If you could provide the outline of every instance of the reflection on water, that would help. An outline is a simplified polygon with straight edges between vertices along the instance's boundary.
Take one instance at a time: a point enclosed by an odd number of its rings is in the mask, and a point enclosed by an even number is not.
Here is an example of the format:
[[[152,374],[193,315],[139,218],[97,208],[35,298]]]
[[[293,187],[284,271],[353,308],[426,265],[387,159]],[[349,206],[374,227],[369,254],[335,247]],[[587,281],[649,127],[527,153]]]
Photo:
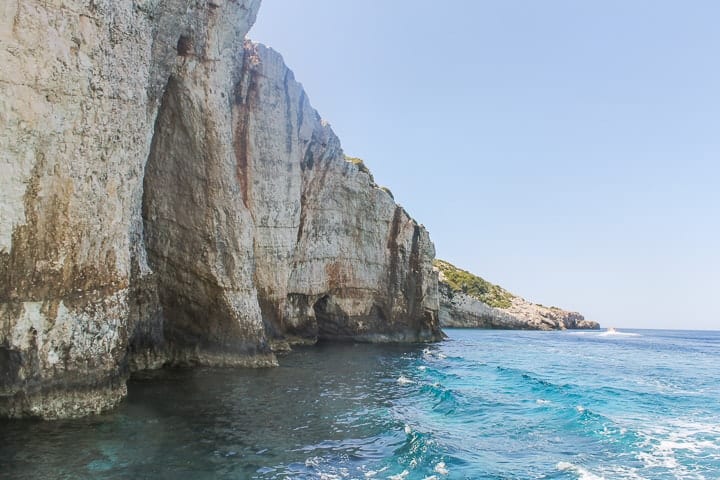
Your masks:
[[[220,369],[164,370],[139,374],[129,384],[129,396],[120,408],[109,414],[89,419],[52,422],[11,422],[1,425],[5,442],[0,447],[0,477],[41,479],[70,478],[273,478],[275,473],[310,478],[322,464],[342,464],[345,469],[392,457],[394,450],[406,441],[404,427],[388,411],[402,392],[398,387],[395,374],[402,363],[422,354],[422,346],[390,346],[339,344],[300,349],[282,360],[279,368],[252,370]]]

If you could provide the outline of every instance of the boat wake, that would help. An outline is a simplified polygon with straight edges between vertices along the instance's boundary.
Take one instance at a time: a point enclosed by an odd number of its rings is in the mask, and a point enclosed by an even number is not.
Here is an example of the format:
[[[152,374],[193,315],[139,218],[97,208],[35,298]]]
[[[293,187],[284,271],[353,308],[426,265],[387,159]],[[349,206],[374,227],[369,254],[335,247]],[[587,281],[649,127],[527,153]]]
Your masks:
[[[608,329],[607,331],[599,333],[598,336],[601,337],[640,337],[641,335],[637,333],[628,332],[624,332],[618,331],[614,329]]]

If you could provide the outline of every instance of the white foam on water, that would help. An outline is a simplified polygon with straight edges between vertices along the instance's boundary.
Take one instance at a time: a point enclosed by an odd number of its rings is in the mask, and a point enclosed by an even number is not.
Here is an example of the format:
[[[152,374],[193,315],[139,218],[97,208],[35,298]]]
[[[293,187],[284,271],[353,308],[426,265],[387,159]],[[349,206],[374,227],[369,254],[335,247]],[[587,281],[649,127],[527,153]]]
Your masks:
[[[668,470],[675,476],[679,478],[692,477],[698,473],[682,464],[678,457],[698,457],[720,460],[720,424],[712,423],[704,423],[680,419],[676,419],[665,425],[653,427],[645,431],[637,432],[645,439],[639,446],[644,450],[637,453],[636,458],[642,462],[646,468],[663,468]]]
[[[690,390],[682,388],[682,386],[677,383],[664,378],[657,378],[641,377],[636,379],[636,382],[640,385],[649,387],[658,392],[671,394],[693,396],[702,395],[706,392],[701,388]]]
[[[344,477],[341,477],[340,475],[329,473],[320,473],[320,480],[339,480]]]
[[[577,405],[575,408],[577,412],[582,413],[587,409],[581,405]]]
[[[641,334],[628,332],[610,331],[606,331],[598,334],[597,335],[597,336],[602,337],[638,337],[642,336]]]
[[[419,366],[418,368],[420,371],[424,371],[428,368],[426,366],[422,365],[423,366]]]
[[[401,384],[402,385],[415,383],[414,381],[408,378],[403,375],[402,375],[397,379],[397,383]]]
[[[381,473],[387,470],[389,467],[386,466],[378,470],[371,470],[369,471],[364,474],[365,478],[372,478]]]
[[[577,477],[577,480],[655,480],[643,476],[638,473],[638,469],[630,467],[626,467],[618,465],[610,465],[596,466],[597,472],[592,472],[584,467],[568,462],[560,461],[555,467],[560,471],[566,471],[574,473]]]
[[[409,425],[405,425],[404,427],[404,431],[406,435],[410,435],[412,432],[412,430],[410,426]]]
[[[446,466],[445,462],[442,462],[442,461],[435,465],[434,471],[442,475],[448,475],[449,471]]]
[[[448,357],[444,354],[436,351],[432,351],[430,348],[427,348],[423,349],[423,356],[427,359],[445,359]]]
[[[393,475],[392,474],[389,478],[388,476],[388,480],[402,480],[410,474],[411,473],[407,470],[405,470],[399,474]]]
[[[536,404],[540,405],[544,405],[552,403],[548,400],[542,399],[537,399],[536,402]]]
[[[674,450],[664,447],[653,448],[650,452],[642,452],[638,453],[637,458],[639,460],[648,468],[655,468],[659,467],[671,470],[679,469],[680,465],[675,457]]]
[[[600,476],[596,475],[584,468],[580,466],[567,462],[558,462],[556,468],[561,471],[570,471],[576,473],[578,476],[578,480],[605,480],[605,477]]]
[[[330,467],[328,471],[321,471],[316,474],[320,480],[339,480],[344,479],[350,477],[350,471],[347,467],[336,468]],[[367,478],[369,478],[367,474],[365,474]]]

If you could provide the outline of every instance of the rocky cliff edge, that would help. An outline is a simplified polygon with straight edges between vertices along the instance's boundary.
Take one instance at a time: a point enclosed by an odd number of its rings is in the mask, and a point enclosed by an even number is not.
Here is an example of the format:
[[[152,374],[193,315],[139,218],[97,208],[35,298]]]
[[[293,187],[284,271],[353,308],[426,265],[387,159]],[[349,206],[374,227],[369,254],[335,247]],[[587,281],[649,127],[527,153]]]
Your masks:
[[[276,52],[243,39],[259,8],[260,0],[92,0],[8,0],[0,6],[0,282],[0,416],[49,418],[84,415],[114,406],[124,395],[130,370],[172,364],[267,366],[275,364],[274,350],[315,340],[420,341],[439,339],[437,274],[432,269],[434,249],[426,230],[413,219],[355,163],[346,161],[336,136],[310,105],[306,95]]]
[[[458,268],[448,262],[441,260],[435,260],[434,265],[439,274],[440,309],[439,314],[442,327],[535,330],[599,329],[599,323],[587,320],[579,313],[532,303],[467,271]]]

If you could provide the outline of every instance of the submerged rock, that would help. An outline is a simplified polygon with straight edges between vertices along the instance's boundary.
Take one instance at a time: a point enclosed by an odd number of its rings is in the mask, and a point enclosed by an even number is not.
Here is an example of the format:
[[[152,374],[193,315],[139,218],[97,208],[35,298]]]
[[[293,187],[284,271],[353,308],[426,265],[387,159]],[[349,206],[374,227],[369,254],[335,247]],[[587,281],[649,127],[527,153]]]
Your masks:
[[[66,417],[98,412],[116,404],[124,396],[130,370],[172,364],[268,366],[276,363],[271,347],[316,340],[421,341],[439,339],[437,274],[431,268],[435,250],[426,232],[356,164],[346,161],[336,136],[310,105],[306,95],[276,52],[244,40],[260,5],[260,0],[193,2],[180,1],[70,0],[58,4],[33,1],[6,1],[0,9],[0,152],[0,416]]]
[[[503,329],[544,330],[587,329],[599,329],[599,323],[587,320],[579,313],[563,310],[557,307],[548,307],[530,302],[509,292],[502,288],[442,260],[436,260],[434,264],[439,274],[440,309],[439,314],[441,325],[445,327]]]

